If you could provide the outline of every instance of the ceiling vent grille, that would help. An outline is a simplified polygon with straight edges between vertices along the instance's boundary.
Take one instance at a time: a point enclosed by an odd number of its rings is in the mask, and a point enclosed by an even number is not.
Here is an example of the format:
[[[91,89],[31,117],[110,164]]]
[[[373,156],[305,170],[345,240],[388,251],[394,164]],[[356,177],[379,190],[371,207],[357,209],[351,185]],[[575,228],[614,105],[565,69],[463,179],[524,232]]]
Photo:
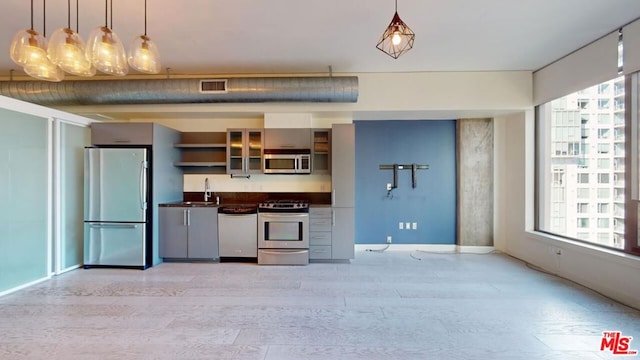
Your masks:
[[[200,93],[204,93],[208,94],[213,93],[227,93],[227,79],[217,79],[213,80],[200,80]]]

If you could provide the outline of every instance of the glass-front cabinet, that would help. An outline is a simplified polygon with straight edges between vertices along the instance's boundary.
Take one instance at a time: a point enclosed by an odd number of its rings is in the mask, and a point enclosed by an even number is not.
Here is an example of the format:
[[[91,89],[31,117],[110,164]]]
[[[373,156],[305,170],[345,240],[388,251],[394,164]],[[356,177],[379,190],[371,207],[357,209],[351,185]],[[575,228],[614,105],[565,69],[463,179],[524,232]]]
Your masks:
[[[331,174],[331,155],[330,151],[331,145],[331,129],[312,129],[311,133],[312,139],[312,174]]]
[[[264,142],[263,129],[227,129],[227,174],[239,174],[262,173],[262,167]]]

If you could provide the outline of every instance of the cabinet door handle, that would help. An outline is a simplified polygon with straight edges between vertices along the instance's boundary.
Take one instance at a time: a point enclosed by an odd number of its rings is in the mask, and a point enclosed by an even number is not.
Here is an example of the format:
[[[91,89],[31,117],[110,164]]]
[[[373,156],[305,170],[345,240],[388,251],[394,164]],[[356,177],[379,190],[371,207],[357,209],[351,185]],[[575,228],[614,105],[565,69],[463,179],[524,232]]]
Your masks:
[[[332,227],[335,226],[335,212],[333,209],[331,210],[332,214],[331,225]]]
[[[183,210],[183,226],[187,226],[187,210],[185,210],[187,209]]]
[[[187,226],[190,226],[191,215],[191,211],[189,210],[187,210]]]

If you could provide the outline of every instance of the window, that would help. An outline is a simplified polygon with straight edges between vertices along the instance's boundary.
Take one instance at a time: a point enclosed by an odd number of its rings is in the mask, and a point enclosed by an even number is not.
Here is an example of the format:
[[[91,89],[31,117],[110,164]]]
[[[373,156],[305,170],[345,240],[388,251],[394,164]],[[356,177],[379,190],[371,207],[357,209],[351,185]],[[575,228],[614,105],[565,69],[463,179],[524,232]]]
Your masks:
[[[558,186],[562,185],[563,184],[564,170],[562,169],[555,169],[553,173],[553,185]]]
[[[577,221],[577,227],[580,228],[588,228],[589,226],[589,219],[587,218],[578,218]]]
[[[601,110],[609,109],[610,107],[610,99],[604,98],[606,99],[598,99],[598,109]]]
[[[612,123],[611,122],[611,114],[609,113],[605,113],[601,114],[598,114],[598,124],[603,125]]]
[[[589,205],[588,203],[578,203],[577,206],[577,212],[580,213],[588,213],[588,209]]]
[[[598,144],[598,153],[601,154],[608,154],[610,150],[610,144],[606,143],[602,143]]]
[[[598,139],[609,139],[610,135],[610,129],[604,128],[600,129],[598,129]]]
[[[608,188],[599,188],[597,191],[597,195],[598,199],[606,199],[610,198],[610,189]]]
[[[610,223],[609,218],[598,218],[597,222],[598,226],[598,228],[602,229],[603,228],[609,228],[610,225],[608,224]]]
[[[624,110],[617,99],[625,98],[615,94],[624,90],[624,76],[591,87],[539,106],[537,110],[537,125],[538,171],[537,226],[539,230],[595,244],[621,248],[620,237],[615,238],[614,234],[624,234],[624,191],[625,149],[624,137],[625,131]],[[614,218],[621,220],[614,223]]]
[[[589,189],[587,188],[578,188],[577,191],[577,198],[582,199],[588,199],[590,195],[589,194]]]
[[[598,176],[598,183],[601,184],[607,184],[609,183],[610,175],[609,173],[599,173]]]
[[[589,174],[587,173],[581,173],[577,175],[577,182],[580,184],[588,184],[589,182]]]
[[[609,203],[598,203],[597,206],[597,212],[600,214],[605,214],[609,212]]]
[[[611,162],[609,158],[602,158],[597,160],[597,168],[601,170],[611,170]]]

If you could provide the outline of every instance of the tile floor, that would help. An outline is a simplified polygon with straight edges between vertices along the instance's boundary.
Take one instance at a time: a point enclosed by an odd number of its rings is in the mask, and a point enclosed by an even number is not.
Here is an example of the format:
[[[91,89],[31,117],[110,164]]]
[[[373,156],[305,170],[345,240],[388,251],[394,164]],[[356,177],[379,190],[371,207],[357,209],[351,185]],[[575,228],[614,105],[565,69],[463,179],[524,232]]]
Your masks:
[[[243,263],[202,264],[165,263],[145,271],[114,269],[76,270],[24,290],[0,298],[0,359],[245,359],[249,360],[326,359],[408,360],[413,359],[613,359],[611,352],[600,352],[601,331],[618,329],[625,335],[632,336],[631,349],[640,350],[640,313],[572,283],[534,270],[517,260],[503,254],[433,254],[418,252],[389,251],[381,253],[361,251],[351,263],[315,263],[308,266],[261,266]]]

